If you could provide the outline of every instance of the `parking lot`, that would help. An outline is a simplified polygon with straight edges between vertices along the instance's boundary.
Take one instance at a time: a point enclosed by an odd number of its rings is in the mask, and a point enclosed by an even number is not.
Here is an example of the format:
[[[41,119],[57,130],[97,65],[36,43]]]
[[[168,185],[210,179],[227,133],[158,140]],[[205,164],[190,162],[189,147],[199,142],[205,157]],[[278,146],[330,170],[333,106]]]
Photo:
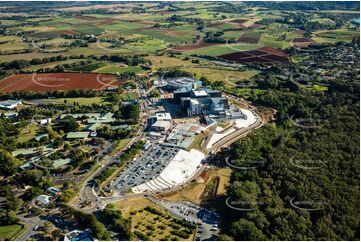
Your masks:
[[[111,192],[114,191],[121,193],[127,192],[131,188],[146,182],[157,177],[164,169],[168,165],[172,158],[176,155],[180,148],[165,147],[157,144],[153,144],[145,151],[143,151],[142,155],[138,158],[129,163],[129,164],[122,173],[118,174],[120,175],[114,179],[106,189]]]
[[[220,216],[214,212],[198,206],[189,202],[176,202],[163,200],[153,196],[147,196],[150,200],[166,208],[172,215],[177,217],[197,224],[197,229],[196,233],[195,240],[216,240],[219,230],[218,226],[220,222]]]

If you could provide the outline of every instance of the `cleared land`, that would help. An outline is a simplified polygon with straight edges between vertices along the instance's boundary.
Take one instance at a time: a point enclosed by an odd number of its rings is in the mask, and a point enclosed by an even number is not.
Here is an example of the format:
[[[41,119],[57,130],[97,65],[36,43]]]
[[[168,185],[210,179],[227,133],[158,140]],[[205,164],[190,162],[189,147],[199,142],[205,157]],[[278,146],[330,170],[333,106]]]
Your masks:
[[[26,127],[23,130],[22,128],[20,133],[17,139],[20,143],[28,141],[34,138],[36,134],[39,129],[39,128],[36,123],[32,123]]]
[[[221,195],[225,194],[225,190],[230,178],[231,173],[231,169],[227,167],[228,168],[221,168],[213,169],[208,171],[204,171],[196,180],[192,182],[184,188],[178,191],[162,195],[165,199],[175,201],[184,200],[193,202],[197,204],[201,204],[204,200],[212,198],[217,195]],[[210,195],[210,191],[214,191],[214,193]],[[218,179],[217,183],[214,182]]]
[[[227,60],[232,61],[239,63],[254,62],[272,62],[276,61],[283,62],[288,62],[289,58],[287,54],[280,50],[274,48],[266,47],[265,48],[261,48],[256,50],[239,52],[236,52],[224,55],[220,55],[219,57]]]
[[[7,93],[26,90],[43,92],[50,91],[64,90],[85,89],[102,90],[106,89],[110,87],[117,87],[122,83],[115,76],[111,75],[100,74],[90,73],[43,73],[41,74],[25,74],[13,75],[4,79],[0,80],[0,91]]]

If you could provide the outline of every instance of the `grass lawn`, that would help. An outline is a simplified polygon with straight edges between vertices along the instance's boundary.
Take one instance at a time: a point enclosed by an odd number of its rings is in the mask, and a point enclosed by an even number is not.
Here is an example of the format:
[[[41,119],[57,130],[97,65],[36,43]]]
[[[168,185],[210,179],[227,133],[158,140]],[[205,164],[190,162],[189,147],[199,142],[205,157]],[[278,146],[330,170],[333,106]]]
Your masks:
[[[203,133],[199,133],[201,134],[198,134],[196,138],[194,140],[190,147],[187,149],[191,150],[189,149],[195,149],[202,152],[201,145],[202,140],[207,136]]]
[[[25,226],[17,224],[13,224],[15,225],[10,225],[0,226],[0,238],[4,240],[10,240],[22,230]]]
[[[21,129],[21,131],[17,138],[17,141],[20,143],[22,143],[30,140],[34,138],[39,128],[38,128],[37,124],[33,123],[30,124],[30,125],[23,129]]]
[[[103,64],[105,63],[99,62],[101,63],[96,62],[98,63],[92,63],[82,66],[74,67],[69,69],[70,71],[83,72],[90,72],[100,68],[105,65]]]
[[[75,103],[73,102],[79,103],[79,105],[83,105],[100,104],[109,104],[109,103],[106,99],[106,97],[79,97],[75,98],[64,98],[46,99],[42,99],[45,101],[51,103],[60,104],[64,104],[65,99],[67,103],[67,104],[71,105]]]
[[[107,30],[111,30],[115,31],[118,30],[131,29],[146,27],[146,25],[137,23],[121,22],[116,22],[115,24],[111,24],[103,25],[102,27]]]
[[[345,42],[349,42],[355,37],[359,36],[360,33],[357,31],[350,31],[346,29],[336,29],[338,30],[322,31],[318,31],[313,33],[313,35],[312,39],[318,43],[335,43],[341,41]]]
[[[317,91],[327,91],[328,89],[329,88],[325,86],[321,86],[316,84],[317,85],[313,85],[313,89]]]
[[[318,22],[318,23],[332,26],[335,25],[335,21],[331,19],[327,18],[318,18],[311,21],[312,22]]]
[[[226,86],[232,87],[235,86],[235,85],[237,81],[246,80],[256,75],[258,73],[255,71],[233,71],[221,69],[211,68],[189,68],[185,67],[187,68],[181,68],[184,70],[193,73],[195,73],[197,79],[203,76],[205,77],[212,82],[218,81],[220,80],[224,81]]]
[[[132,100],[137,99],[139,98],[137,92],[133,91],[129,92],[128,92],[121,94],[122,101],[123,100]]]
[[[174,43],[191,42],[194,38],[195,40],[196,33],[197,32],[190,28],[187,29],[178,27],[173,27],[175,28],[163,29],[154,28],[144,29],[132,29],[124,31],[124,33],[131,34],[136,34],[148,36],[161,40],[163,40],[166,42]]]
[[[215,45],[184,52],[185,54],[189,54],[189,55],[193,54],[204,55],[217,56],[226,54],[234,52],[241,51],[252,50],[260,48],[265,46],[264,45],[259,43],[257,44],[231,44],[227,45],[225,44]]]
[[[42,68],[52,68],[58,65],[63,64],[69,64],[80,61],[85,61],[85,59],[67,59],[69,60],[59,61],[58,61],[46,63],[35,65],[29,66],[29,67],[24,69],[24,70],[29,71],[35,71]]]
[[[201,204],[203,197],[203,193],[205,192],[207,185],[211,184],[217,176],[219,179],[219,184],[217,190],[217,195],[221,195],[225,194],[227,185],[228,185],[231,174],[231,169],[228,167],[224,168],[218,168],[214,169],[204,172],[206,175],[203,176],[203,172],[201,175],[196,181],[192,182],[182,189],[178,191],[161,196],[168,200],[176,201],[181,200],[187,200],[197,204]]]
[[[99,68],[95,70],[93,70],[93,72],[107,74],[115,74],[127,72],[131,72],[140,73],[144,71],[140,68],[141,67],[135,66],[122,67],[115,65],[117,64],[110,64],[112,65],[107,65],[103,67]]]
[[[166,56],[148,56],[144,58],[151,60],[150,61],[152,62],[152,70],[156,70],[159,68],[166,67],[185,66],[192,65],[191,61],[187,60],[183,60],[179,58],[172,57]]]
[[[112,152],[112,154],[114,154],[122,149],[128,144],[131,139],[129,138],[124,138],[126,139],[121,139],[117,141],[117,144],[115,148]]]

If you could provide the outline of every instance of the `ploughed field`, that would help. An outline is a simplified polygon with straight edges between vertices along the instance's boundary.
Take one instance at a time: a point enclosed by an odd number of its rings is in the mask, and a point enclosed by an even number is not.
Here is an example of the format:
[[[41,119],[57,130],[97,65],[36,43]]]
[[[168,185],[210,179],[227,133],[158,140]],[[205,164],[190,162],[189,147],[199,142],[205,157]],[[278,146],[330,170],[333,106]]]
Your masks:
[[[27,90],[32,91],[42,92],[51,91],[62,91],[80,89],[105,90],[109,88],[114,88],[119,86],[122,82],[114,75],[107,74],[87,73],[36,73],[32,74],[19,74],[10,76],[0,80],[0,92],[8,93]]]
[[[289,56],[281,50],[269,47],[265,47],[255,50],[243,51],[235,52],[223,55],[217,56],[219,57],[227,60],[232,61],[239,63],[254,62],[273,62],[277,61],[282,62],[288,62],[289,60]]]

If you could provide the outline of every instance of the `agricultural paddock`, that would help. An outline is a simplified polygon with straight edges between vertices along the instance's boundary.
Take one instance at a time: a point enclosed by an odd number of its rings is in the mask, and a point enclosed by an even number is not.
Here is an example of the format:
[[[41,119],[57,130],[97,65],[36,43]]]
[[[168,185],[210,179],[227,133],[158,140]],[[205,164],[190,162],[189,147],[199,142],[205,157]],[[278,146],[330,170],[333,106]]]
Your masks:
[[[193,44],[181,45],[171,48],[169,48],[173,51],[180,51],[178,52],[194,50],[201,48],[207,47],[215,45],[220,45],[217,43],[208,43],[203,41],[199,41],[198,43]]]
[[[281,50],[269,47],[265,47],[255,50],[238,52],[234,52],[229,54],[221,55],[219,57],[227,60],[232,61],[239,63],[254,62],[273,62],[277,61],[282,62],[288,62],[289,58],[287,54],[282,51]]]
[[[117,74],[126,72],[143,73],[145,72],[139,67],[137,66],[132,66],[122,67],[116,64],[111,64],[99,68],[95,70],[92,71],[96,73],[111,74]]]
[[[25,74],[13,75],[0,80],[0,91],[5,93],[9,93],[19,91],[34,91],[38,92],[55,91],[59,90],[63,91],[67,90],[84,89],[101,90],[105,90],[111,87],[117,87],[122,83],[113,75],[106,74],[86,73],[42,73],[40,74]]]
[[[259,32],[246,32],[236,41],[243,43],[253,44],[257,44],[258,43],[260,38],[262,34]]]

